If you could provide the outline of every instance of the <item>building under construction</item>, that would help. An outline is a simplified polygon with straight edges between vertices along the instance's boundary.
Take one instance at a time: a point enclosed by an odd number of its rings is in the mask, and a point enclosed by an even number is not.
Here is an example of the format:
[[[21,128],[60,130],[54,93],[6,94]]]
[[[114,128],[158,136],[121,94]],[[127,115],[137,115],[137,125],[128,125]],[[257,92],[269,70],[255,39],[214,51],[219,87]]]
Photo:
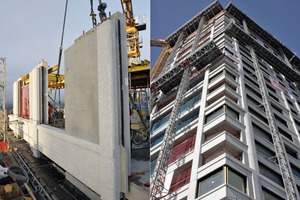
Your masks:
[[[152,104],[151,123],[151,187],[150,191],[151,199],[179,199],[183,200],[202,199],[206,200],[217,199],[248,199],[259,199],[293,200],[300,199],[300,81],[300,61],[299,57],[235,6],[231,3],[224,8],[219,2],[215,1],[169,36],[165,41],[162,52],[151,73]]]
[[[13,87],[13,114],[9,116],[9,124],[15,136],[22,138],[29,144],[32,154],[35,158],[48,157],[62,173],[66,179],[80,190],[90,199],[149,199],[149,190],[142,185],[134,184],[130,179],[133,171],[131,167],[131,154],[128,77],[128,66],[125,16],[121,13],[117,13],[104,20],[101,24],[97,24],[90,30],[75,40],[74,44],[65,51],[65,75],[52,73],[56,68],[48,68],[48,63],[43,60],[27,75],[15,81]],[[64,88],[65,104],[64,112],[56,110],[57,118],[51,115],[49,102],[53,103],[49,92],[54,88]],[[56,198],[40,198],[43,199],[67,199],[57,195]],[[40,191],[41,187],[36,188],[46,197],[45,191]],[[148,167],[143,169],[137,169],[147,171]],[[148,161],[144,161],[148,165]]]

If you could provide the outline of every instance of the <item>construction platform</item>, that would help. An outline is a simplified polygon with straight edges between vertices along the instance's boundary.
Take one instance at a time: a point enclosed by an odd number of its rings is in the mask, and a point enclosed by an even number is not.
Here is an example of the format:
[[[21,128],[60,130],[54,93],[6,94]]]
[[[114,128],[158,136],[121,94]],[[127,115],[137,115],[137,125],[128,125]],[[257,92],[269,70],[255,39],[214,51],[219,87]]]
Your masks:
[[[33,198],[40,199],[48,199],[49,196],[52,199],[77,200],[77,199],[88,200],[88,197],[65,178],[64,171],[59,168],[55,163],[48,158],[44,156],[39,158],[35,158],[32,154],[29,144],[24,140],[20,138],[15,137],[12,132],[8,132],[8,139],[10,148],[8,152],[3,153],[2,159],[2,163],[7,166],[20,166],[19,160],[15,158],[14,154],[18,153],[29,168],[34,176],[29,174],[30,181],[28,182],[29,190],[33,196]],[[40,185],[36,182],[34,182],[35,179],[39,181]],[[42,188],[36,189],[38,185],[42,187]],[[7,180],[14,184],[13,180]],[[43,187],[44,191],[40,190],[42,189]]]

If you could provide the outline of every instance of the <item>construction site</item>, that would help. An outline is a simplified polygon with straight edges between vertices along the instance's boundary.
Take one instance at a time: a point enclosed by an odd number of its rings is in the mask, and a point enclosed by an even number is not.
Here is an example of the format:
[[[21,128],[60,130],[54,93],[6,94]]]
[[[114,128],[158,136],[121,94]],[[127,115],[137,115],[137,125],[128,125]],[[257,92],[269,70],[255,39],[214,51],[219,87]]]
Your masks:
[[[92,0],[90,1],[91,11],[89,16],[92,22],[92,29],[85,31],[80,37],[74,38],[74,43],[63,51],[63,43],[68,4],[66,0],[58,63],[51,66],[44,58],[26,74],[14,81],[13,86],[13,111],[8,113],[6,106],[6,79],[7,57],[0,57],[0,108],[1,132],[0,151],[0,199],[22,199],[26,200],[37,199],[81,199],[102,199],[143,200],[149,199],[150,182],[149,177],[149,146],[150,114],[148,102],[150,87],[150,61],[141,59],[142,42],[138,32],[147,30],[146,21],[137,22],[134,18],[133,10],[134,6],[131,0],[121,0],[122,11],[111,14],[106,9],[108,5],[100,0],[96,12]],[[64,56],[64,66],[60,65]],[[65,73],[61,73],[63,66]]]
[[[219,1],[214,1],[195,16],[179,27],[165,39],[152,39],[151,45],[162,48],[160,55],[151,71],[151,124],[150,139],[151,143],[150,154],[150,199],[207,200],[217,199],[226,200],[285,200],[296,200],[300,198],[300,58],[291,50],[283,44],[232,3],[223,8]]]

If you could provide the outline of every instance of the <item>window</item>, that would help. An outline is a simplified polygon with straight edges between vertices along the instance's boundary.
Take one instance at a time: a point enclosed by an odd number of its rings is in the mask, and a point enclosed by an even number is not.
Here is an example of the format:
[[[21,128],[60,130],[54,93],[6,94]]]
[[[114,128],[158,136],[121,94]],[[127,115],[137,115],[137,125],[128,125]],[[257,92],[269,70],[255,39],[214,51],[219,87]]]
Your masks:
[[[263,195],[263,200],[284,200],[284,199],[278,196],[267,189],[263,187],[262,189]]]
[[[279,185],[283,187],[284,185],[283,186],[283,181],[281,175],[275,172],[268,167],[266,167],[266,166],[259,162],[259,169],[260,173],[266,177]]]
[[[169,191],[171,193],[178,190],[182,187],[190,182],[191,168],[191,166],[188,167],[184,169],[182,169],[178,168],[174,173],[171,184]]]
[[[276,104],[271,103],[272,108],[276,110],[281,113],[283,112],[282,109],[275,105]]]
[[[162,141],[163,141],[164,137],[164,133],[160,134],[157,138],[153,139],[155,138],[151,138],[151,147],[153,147]]]
[[[275,113],[274,115],[275,119],[282,124],[287,127],[288,127],[287,122],[283,119],[277,115]]]
[[[155,159],[152,161],[151,160],[150,167],[150,177],[152,177],[154,172],[157,161],[157,158]]]
[[[257,108],[260,107],[258,108],[263,108],[263,105],[255,99],[250,96],[251,95],[246,95],[249,102],[253,103]]]
[[[253,123],[252,125],[254,134],[255,134],[263,138],[272,143],[273,143],[272,135],[267,132],[264,130],[260,128],[260,127]]]
[[[296,115],[298,115],[298,112],[292,109],[291,108],[291,112]],[[300,125],[299,124],[299,126],[300,126]]]
[[[285,145],[285,149],[287,154],[288,154],[296,159],[298,159],[297,153],[298,152],[294,150]]]
[[[264,156],[264,157],[268,159],[273,157],[277,155],[271,150],[264,146],[259,143],[260,142],[255,141],[256,151]]]
[[[221,114],[225,113],[230,116],[237,120],[239,120],[239,113],[230,107],[226,105],[224,105],[216,109],[210,113],[206,115],[205,122],[207,123],[211,121],[221,115]]]
[[[276,96],[269,92],[269,94],[268,92],[269,96],[276,100],[278,103],[279,101],[279,100]]]
[[[223,184],[227,184],[239,190],[244,193],[246,193],[246,176],[243,175],[227,166],[222,167],[224,168],[219,169],[204,177],[199,180],[198,185],[198,197],[214,189]]]
[[[259,86],[257,82],[257,80],[256,82],[254,78],[254,80],[248,77],[249,76],[245,74],[245,76],[244,76],[247,80],[253,84],[258,88],[259,88]]]
[[[194,135],[189,138],[173,147],[171,155],[169,159],[169,164],[173,163],[173,162],[182,157],[183,157],[183,155],[193,150],[195,145],[195,143],[196,135]]]
[[[234,80],[236,80],[236,76],[229,72],[225,69],[222,70],[213,76],[209,79],[209,83],[210,83],[219,78],[220,76],[225,75],[229,77]]]
[[[293,107],[293,102],[288,99],[287,100],[288,104],[292,107]]]
[[[292,136],[288,133],[279,127],[278,126],[278,131],[284,136],[291,141],[293,141]]]
[[[294,120],[295,124],[297,124],[300,128],[300,122],[294,118]]]
[[[266,84],[266,85],[268,89],[276,94],[276,90],[269,85],[270,84]]]
[[[248,107],[249,112],[253,115],[267,124],[268,124],[268,122],[267,118],[266,118],[256,111],[250,107]]]
[[[237,172],[229,168],[228,169],[228,177],[227,175],[228,180],[228,184],[237,189],[243,192],[244,193],[246,193],[246,180],[245,176],[244,176]]]
[[[290,163],[291,168],[293,173],[296,177],[300,178],[300,169],[294,165]]]
[[[199,195],[197,196],[200,196],[216,188],[224,183],[224,173],[223,168],[222,168],[218,170],[201,179],[200,179],[199,183],[198,192]]]
[[[245,85],[245,86],[247,90],[252,92],[254,94],[261,99],[262,98],[260,93],[256,90],[255,90],[251,87],[246,84]],[[248,93],[248,92],[247,91],[247,93]]]
[[[221,76],[223,75],[223,70],[222,70],[216,74],[209,79],[209,83],[213,82],[215,80]]]
[[[249,68],[254,72],[252,73],[250,74],[256,78],[255,71],[256,71],[254,67],[250,64],[246,62],[243,62],[243,66],[244,65],[248,68]],[[245,67],[244,66],[244,68],[245,68]]]
[[[170,113],[165,116],[160,120],[152,125],[152,133],[157,129],[162,126],[166,124],[167,124],[167,123],[169,120],[171,114]]]

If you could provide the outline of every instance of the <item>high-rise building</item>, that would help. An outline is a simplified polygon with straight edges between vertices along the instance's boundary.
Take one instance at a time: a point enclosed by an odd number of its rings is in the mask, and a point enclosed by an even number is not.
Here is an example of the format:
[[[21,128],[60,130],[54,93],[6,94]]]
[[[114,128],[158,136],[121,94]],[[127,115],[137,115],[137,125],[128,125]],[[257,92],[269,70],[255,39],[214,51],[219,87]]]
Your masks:
[[[224,8],[217,0],[182,26],[167,38],[161,54],[154,67],[151,77],[152,96],[151,133],[151,199],[159,198],[185,200],[200,199],[210,200],[224,199],[255,200],[268,199],[276,200],[291,199],[300,199],[300,62],[299,57],[231,3]]]

